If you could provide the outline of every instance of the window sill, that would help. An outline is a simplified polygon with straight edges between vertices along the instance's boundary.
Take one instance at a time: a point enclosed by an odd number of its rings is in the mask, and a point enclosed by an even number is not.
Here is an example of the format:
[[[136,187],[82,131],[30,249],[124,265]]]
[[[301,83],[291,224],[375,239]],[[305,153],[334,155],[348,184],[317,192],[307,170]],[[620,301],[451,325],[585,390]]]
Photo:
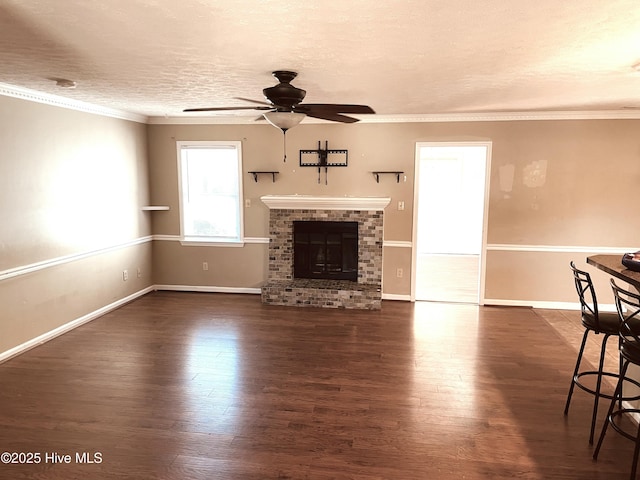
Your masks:
[[[225,247],[244,247],[245,242],[241,240],[222,240],[202,238],[185,237],[180,240],[180,244],[184,246],[202,246]]]

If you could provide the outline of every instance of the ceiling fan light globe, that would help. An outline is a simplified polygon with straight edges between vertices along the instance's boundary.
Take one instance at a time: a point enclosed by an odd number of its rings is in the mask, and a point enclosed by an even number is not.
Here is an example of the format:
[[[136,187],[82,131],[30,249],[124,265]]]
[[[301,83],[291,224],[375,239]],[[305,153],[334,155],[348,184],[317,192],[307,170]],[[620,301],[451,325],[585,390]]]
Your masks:
[[[307,116],[303,113],[291,112],[282,112],[274,111],[272,112],[265,112],[263,115],[264,117],[269,123],[285,132],[289,129],[297,125]]]

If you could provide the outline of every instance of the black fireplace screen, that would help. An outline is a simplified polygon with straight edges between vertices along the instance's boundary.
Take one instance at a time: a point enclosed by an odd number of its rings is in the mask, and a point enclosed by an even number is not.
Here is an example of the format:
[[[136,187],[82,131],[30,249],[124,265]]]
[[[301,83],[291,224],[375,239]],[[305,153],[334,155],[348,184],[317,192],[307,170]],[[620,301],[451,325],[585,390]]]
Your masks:
[[[335,279],[357,281],[358,265],[358,222],[312,221],[293,221],[294,239],[294,278]]]

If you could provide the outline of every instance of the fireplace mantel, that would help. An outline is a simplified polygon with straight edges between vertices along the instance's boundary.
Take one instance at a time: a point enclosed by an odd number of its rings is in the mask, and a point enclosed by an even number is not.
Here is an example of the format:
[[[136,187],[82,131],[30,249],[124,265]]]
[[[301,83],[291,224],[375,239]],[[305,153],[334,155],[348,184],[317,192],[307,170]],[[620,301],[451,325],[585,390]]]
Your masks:
[[[268,195],[260,197],[262,202],[266,204],[269,209],[297,209],[320,210],[383,210],[391,201],[391,197],[340,197],[318,196],[296,195]]]

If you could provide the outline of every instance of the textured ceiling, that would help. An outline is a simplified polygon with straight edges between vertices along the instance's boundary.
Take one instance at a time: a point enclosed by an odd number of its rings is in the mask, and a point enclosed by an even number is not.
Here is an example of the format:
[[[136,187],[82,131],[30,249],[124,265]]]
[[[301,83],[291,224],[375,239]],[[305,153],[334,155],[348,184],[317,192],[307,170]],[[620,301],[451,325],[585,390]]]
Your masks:
[[[631,67],[640,62],[640,2],[633,0],[249,0],[0,0],[0,82],[147,116],[180,116],[183,108],[248,105],[234,96],[263,100],[261,89],[277,83],[269,73],[276,69],[290,69],[300,72],[293,84],[307,90],[306,103],[367,103],[381,115],[438,114],[516,111],[614,110],[640,106],[640,74]],[[75,90],[62,90],[54,84],[57,77],[77,81]],[[231,114],[256,117],[254,111],[242,111]]]

